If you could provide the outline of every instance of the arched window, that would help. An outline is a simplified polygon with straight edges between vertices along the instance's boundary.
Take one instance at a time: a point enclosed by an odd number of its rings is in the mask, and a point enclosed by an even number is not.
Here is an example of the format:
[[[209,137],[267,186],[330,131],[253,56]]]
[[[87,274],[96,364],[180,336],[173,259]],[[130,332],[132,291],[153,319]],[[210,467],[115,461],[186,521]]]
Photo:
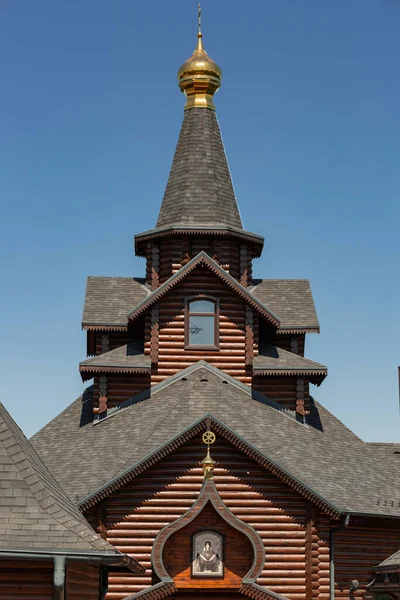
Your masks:
[[[205,348],[218,349],[218,321],[219,311],[218,302],[216,299],[205,297],[204,298],[197,297],[186,300],[185,336],[185,346],[192,348]]]

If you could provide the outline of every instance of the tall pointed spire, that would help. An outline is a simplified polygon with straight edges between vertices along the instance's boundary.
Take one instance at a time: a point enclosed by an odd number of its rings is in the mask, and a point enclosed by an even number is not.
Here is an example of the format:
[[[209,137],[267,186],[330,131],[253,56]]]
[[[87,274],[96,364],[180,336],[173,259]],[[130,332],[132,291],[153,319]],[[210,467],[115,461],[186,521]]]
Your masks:
[[[188,60],[184,62],[178,72],[178,85],[187,98],[182,126],[170,173],[155,229],[135,236],[136,254],[145,255],[145,244],[155,237],[167,235],[167,231],[182,232],[198,235],[207,230],[215,235],[233,235],[244,238],[253,244],[253,256],[259,256],[263,245],[263,237],[244,231],[233,186],[213,100],[213,96],[221,85],[222,73],[221,69],[209,56],[203,47],[203,35],[201,29],[201,10],[199,6],[197,45],[195,50]]]

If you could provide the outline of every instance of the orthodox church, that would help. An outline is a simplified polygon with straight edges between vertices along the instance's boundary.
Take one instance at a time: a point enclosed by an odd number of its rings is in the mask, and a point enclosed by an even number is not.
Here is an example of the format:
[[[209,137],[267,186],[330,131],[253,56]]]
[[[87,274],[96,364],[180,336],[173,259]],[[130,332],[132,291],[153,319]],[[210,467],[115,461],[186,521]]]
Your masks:
[[[251,262],[262,254],[264,237],[243,228],[214,106],[214,95],[221,84],[222,70],[205,52],[200,29],[195,51],[178,71],[178,84],[186,99],[183,122],[155,228],[135,235],[135,253],[146,260],[145,277],[88,277],[82,325],[87,334],[87,356],[79,366],[83,382],[93,380],[93,385],[28,442],[4,410],[1,433],[5,441],[1,457],[2,471],[15,470],[9,489],[17,479],[30,500],[31,514],[18,509],[13,493],[4,495],[0,534],[0,597],[10,599],[84,598],[159,600],[163,598],[199,599],[334,600],[353,598],[400,599],[400,444],[370,444],[362,441],[314,399],[314,389],[327,377],[327,367],[305,357],[305,335],[320,332],[309,280],[253,279]],[[65,575],[57,593],[41,579],[45,569],[51,579],[57,569]],[[33,523],[32,514],[45,512],[49,518]]]

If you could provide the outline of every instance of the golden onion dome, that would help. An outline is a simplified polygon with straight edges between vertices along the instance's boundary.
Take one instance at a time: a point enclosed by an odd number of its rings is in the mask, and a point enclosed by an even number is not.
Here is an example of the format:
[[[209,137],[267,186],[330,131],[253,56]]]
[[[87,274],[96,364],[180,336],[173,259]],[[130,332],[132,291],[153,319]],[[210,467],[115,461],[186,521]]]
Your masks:
[[[187,97],[187,101],[185,109],[194,108],[208,108],[215,109],[213,101],[213,96],[220,86],[222,77],[222,71],[218,65],[212,60],[204,49],[202,39],[202,34],[199,30],[197,47],[191,56],[180,68],[178,72],[178,83],[181,91],[185,93]]]

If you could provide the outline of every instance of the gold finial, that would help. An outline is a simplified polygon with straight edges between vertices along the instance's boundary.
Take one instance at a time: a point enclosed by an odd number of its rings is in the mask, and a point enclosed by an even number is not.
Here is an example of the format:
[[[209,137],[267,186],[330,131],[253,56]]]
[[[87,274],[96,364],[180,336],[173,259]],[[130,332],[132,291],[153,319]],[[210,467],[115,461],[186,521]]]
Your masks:
[[[207,453],[201,464],[204,474],[204,480],[213,479],[214,466],[216,462],[211,458],[210,451],[210,444],[213,444],[215,442],[216,438],[215,434],[209,430],[203,434],[202,439],[203,443],[207,445]]]
[[[222,72],[220,68],[208,55],[203,46],[201,26],[201,7],[199,3],[198,8],[198,39],[197,46],[191,57],[182,65],[178,72],[178,83],[181,90],[186,94],[187,99],[185,110],[192,108],[209,108],[215,110],[213,100],[213,96],[220,86],[222,77]]]

